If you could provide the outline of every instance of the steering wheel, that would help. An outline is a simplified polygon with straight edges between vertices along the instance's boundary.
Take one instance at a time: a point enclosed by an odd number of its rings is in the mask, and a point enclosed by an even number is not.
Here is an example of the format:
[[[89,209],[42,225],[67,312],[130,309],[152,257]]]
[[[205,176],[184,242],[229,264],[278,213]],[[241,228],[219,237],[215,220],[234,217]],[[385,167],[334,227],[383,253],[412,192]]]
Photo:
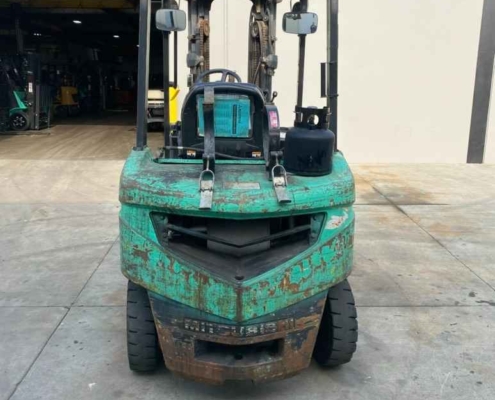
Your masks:
[[[211,69],[204,72],[199,75],[197,79],[197,83],[203,83],[204,79],[209,76],[215,74],[222,74],[220,82],[227,82],[227,78],[230,76],[234,78],[238,83],[241,83],[242,81],[239,75],[235,72],[231,70],[218,68],[220,69]]]

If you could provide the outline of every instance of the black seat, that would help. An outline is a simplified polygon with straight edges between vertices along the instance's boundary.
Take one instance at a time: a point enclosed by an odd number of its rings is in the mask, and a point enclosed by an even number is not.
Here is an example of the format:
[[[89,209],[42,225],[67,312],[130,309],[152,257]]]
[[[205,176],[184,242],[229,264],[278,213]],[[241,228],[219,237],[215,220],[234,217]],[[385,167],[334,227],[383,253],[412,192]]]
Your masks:
[[[206,87],[212,87],[216,95],[243,95],[250,98],[252,106],[252,134],[250,138],[216,138],[215,142],[216,152],[227,154],[233,156],[251,158],[253,150],[263,152],[263,138],[266,122],[266,118],[264,115],[265,101],[262,93],[256,85],[247,83],[217,82],[211,83],[199,82],[193,86],[188,94],[185,98],[181,116],[182,126],[181,132],[182,146],[189,147],[203,148],[204,139],[198,133],[198,111],[197,102],[198,96],[203,95]]]

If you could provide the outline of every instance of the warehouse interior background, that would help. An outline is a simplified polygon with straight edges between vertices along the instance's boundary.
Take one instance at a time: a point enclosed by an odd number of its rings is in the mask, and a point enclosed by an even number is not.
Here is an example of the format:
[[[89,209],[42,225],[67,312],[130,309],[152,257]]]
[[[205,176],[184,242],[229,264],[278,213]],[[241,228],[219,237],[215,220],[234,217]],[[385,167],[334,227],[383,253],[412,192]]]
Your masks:
[[[475,143],[471,162],[495,163],[495,111],[489,104],[493,66],[493,15],[493,1],[461,0],[445,2],[426,0],[402,2],[383,0],[368,2],[351,0],[342,2],[340,13],[340,83],[339,145],[351,163],[466,163],[469,149]],[[0,54],[7,65],[19,54],[34,53],[38,55],[41,81],[50,87],[52,125],[124,124],[132,126],[135,117],[138,27],[137,0],[84,1],[30,0],[0,0]],[[245,17],[251,5],[251,1],[214,0],[212,8],[211,42],[212,66],[230,68],[246,78],[248,21]],[[290,7],[289,0],[280,3],[277,49],[280,63],[274,81],[274,89],[280,94],[276,101],[285,126],[291,126],[296,94],[293,83],[297,78],[297,38],[281,31],[281,17]],[[320,45],[324,39],[325,29],[320,30],[308,39],[306,70],[305,104],[319,106],[325,101],[320,96],[320,63],[326,61]],[[154,28],[151,43],[150,88],[159,88],[162,80],[161,34]],[[186,33],[179,36],[179,108],[187,90]],[[315,0],[309,3],[311,11],[324,15],[326,1]],[[66,102],[71,90],[75,90],[79,110],[75,110]],[[187,1],[183,0],[180,8],[187,10]],[[161,132],[154,132],[157,143]],[[156,10],[161,2],[153,2]],[[489,30],[483,34],[483,24]],[[489,43],[483,45],[485,35]]]

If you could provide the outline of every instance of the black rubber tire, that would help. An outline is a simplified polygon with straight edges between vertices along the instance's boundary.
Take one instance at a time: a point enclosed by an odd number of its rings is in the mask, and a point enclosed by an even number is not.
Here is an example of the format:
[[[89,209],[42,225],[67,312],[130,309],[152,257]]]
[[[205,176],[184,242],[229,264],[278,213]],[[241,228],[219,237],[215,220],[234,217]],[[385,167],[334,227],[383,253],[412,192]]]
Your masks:
[[[129,280],[127,292],[127,345],[129,366],[131,370],[139,372],[151,372],[156,370],[159,366],[163,359],[159,344],[154,320],[147,291],[142,287],[130,281]]]
[[[28,130],[30,126],[30,122],[29,118],[27,114],[23,112],[15,112],[10,118],[10,126],[12,130],[17,131],[24,131]]]
[[[313,358],[322,366],[329,367],[335,367],[347,363],[351,360],[356,349],[356,345],[358,340],[358,332],[357,313],[354,299],[351,288],[347,280],[346,280],[329,289],[325,306],[313,354]]]

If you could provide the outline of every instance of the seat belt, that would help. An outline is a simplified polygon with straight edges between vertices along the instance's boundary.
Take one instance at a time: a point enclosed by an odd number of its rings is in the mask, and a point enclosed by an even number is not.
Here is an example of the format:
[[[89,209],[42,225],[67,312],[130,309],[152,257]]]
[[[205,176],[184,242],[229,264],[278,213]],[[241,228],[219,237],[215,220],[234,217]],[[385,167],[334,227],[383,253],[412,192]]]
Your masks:
[[[202,210],[209,210],[212,206],[215,175],[215,148],[214,109],[215,97],[214,88],[206,86],[204,90],[203,115],[205,132],[204,133],[203,171],[201,172],[199,180],[200,185],[200,204],[199,208]]]

